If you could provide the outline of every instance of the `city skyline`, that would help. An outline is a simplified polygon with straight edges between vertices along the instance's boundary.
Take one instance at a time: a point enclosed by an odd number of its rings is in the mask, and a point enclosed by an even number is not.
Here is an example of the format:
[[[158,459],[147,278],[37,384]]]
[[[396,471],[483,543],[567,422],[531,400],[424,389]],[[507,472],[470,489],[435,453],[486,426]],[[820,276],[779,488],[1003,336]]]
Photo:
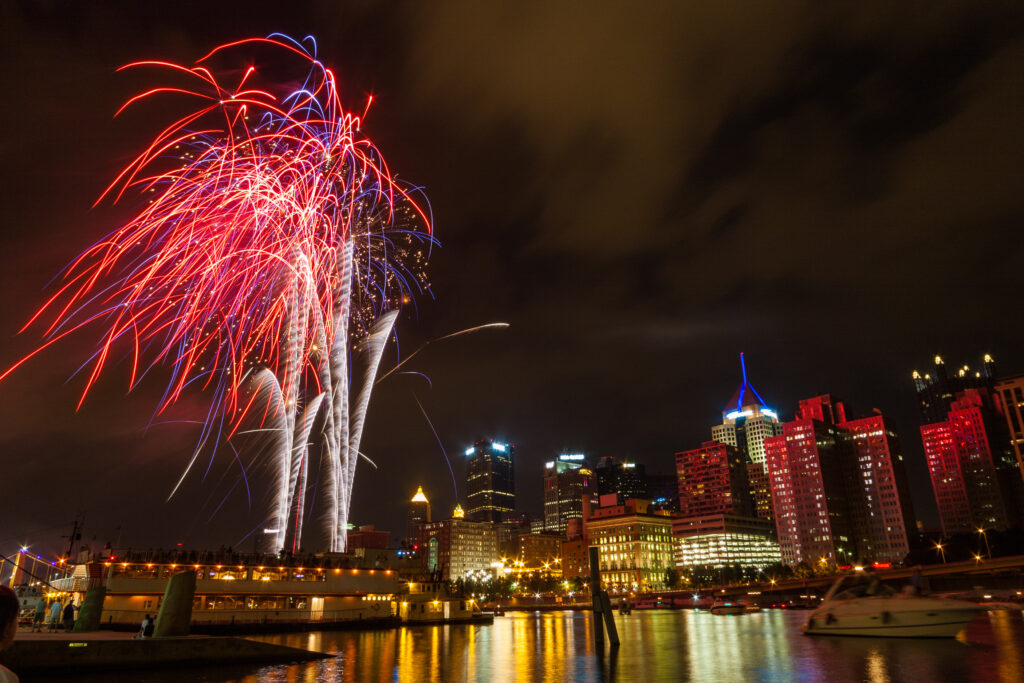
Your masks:
[[[1021,374],[1024,322],[1003,312],[1016,309],[1013,274],[1024,259],[1016,232],[1024,211],[1017,187],[1024,137],[1011,114],[1022,99],[1011,54],[1024,42],[1020,10],[953,4],[925,25],[894,7],[773,11],[771,40],[754,40],[767,18],[758,9],[737,20],[716,8],[597,7],[584,21],[563,7],[524,7],[516,24],[493,8],[404,6],[386,14],[370,7],[300,6],[288,14],[211,6],[200,20],[186,12],[165,18],[155,7],[118,8],[97,3],[67,11],[41,6],[6,8],[4,26],[15,104],[4,109],[6,217],[0,257],[2,366],[13,364],[39,340],[17,332],[50,290],[45,286],[63,265],[125,217],[117,207],[91,205],[150,130],[157,111],[112,117],[125,98],[147,83],[115,69],[136,59],[186,60],[225,41],[277,31],[317,35],[326,61],[339,66],[343,99],[352,108],[375,95],[364,125],[399,170],[428,191],[441,244],[429,264],[434,292],[397,323],[401,358],[444,334],[498,320],[511,326],[430,345],[404,368],[424,375],[396,373],[375,387],[361,448],[377,467],[360,461],[350,519],[400,533],[409,497],[421,483],[438,511],[466,501],[460,452],[481,434],[517,444],[516,506],[540,515],[542,463],[567,450],[634,460],[653,472],[671,473],[674,453],[703,443],[739,381],[735,359],[745,351],[751,379],[772,409],[828,392],[866,412],[877,406],[902,439],[916,512],[930,524],[938,521],[918,432],[918,406],[910,373],[940,353],[952,368],[994,356],[1000,376]],[[86,343],[72,341],[0,383],[0,446],[6,455],[2,548],[57,538],[84,514],[86,538],[142,546],[232,546],[262,523],[266,482],[239,483],[228,448],[165,502],[196,441],[187,423],[205,412],[208,397],[190,393],[167,424],[149,425],[159,380],[125,396],[128,370],[118,367],[76,414],[81,384],[68,380],[88,357]],[[395,366],[396,347],[388,345],[380,371]],[[600,68],[584,70],[574,55],[584,55]],[[695,27],[700,41],[682,36],[680,26]],[[124,509],[145,510],[144,520],[126,517]]]

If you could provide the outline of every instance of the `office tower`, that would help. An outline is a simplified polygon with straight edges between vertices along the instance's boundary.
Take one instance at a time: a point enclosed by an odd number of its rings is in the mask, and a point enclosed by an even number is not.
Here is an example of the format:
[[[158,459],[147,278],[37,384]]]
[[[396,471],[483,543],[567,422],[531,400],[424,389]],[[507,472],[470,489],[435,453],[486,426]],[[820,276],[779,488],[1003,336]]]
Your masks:
[[[499,560],[498,541],[496,525],[489,522],[473,522],[459,515],[461,508],[457,508],[450,519],[424,523],[419,526],[418,539],[423,571],[439,580],[452,580],[465,579],[471,573],[492,571],[492,565]]]
[[[408,508],[407,521],[407,538],[414,542],[417,537],[418,527],[420,524],[431,521],[430,504],[423,491],[422,486],[418,486],[417,490],[411,500]]]
[[[766,438],[780,434],[782,428],[777,413],[767,406],[754,387],[748,382],[744,354],[740,353],[742,383],[728,403],[723,413],[723,423],[712,427],[712,439],[736,448],[749,459],[747,477],[754,503],[755,515],[772,522],[773,512],[770,483],[765,464],[764,442]]]
[[[580,453],[562,453],[555,460],[546,462],[543,477],[544,527],[546,531],[564,532],[569,519],[582,519],[583,497],[597,495],[597,481],[594,472],[587,467],[585,454]]]
[[[707,441],[700,448],[677,453],[675,457],[678,481],[680,517],[695,517],[722,514],[730,514],[754,517],[754,508],[748,478],[747,459],[736,447],[716,441]]]
[[[745,453],[751,461],[764,467],[765,463],[764,447],[763,443],[765,438],[781,434],[781,426],[776,412],[768,407],[752,385],[748,382],[745,364],[744,354],[740,353],[742,383],[728,403],[723,413],[723,423],[712,427],[712,439],[732,446]]]
[[[886,425],[880,414],[848,421],[844,404],[827,395],[800,401],[795,421],[783,423],[783,434],[765,439],[765,444],[775,519],[783,561],[787,564],[848,563],[855,561],[900,561],[909,551],[909,534],[915,525],[898,438]]]
[[[999,412],[1003,415],[1006,422],[1008,437],[1018,463],[1017,467],[1020,474],[1024,478],[1024,374],[997,380],[994,385],[994,390],[1000,403]]]
[[[717,568],[739,566],[744,569],[749,568],[763,569],[781,563],[780,545],[775,539],[774,529],[769,521],[760,518],[722,514],[697,517],[677,517],[672,520],[672,530],[675,541],[674,562],[678,568],[707,567]]]
[[[598,493],[602,496],[613,493],[617,494],[619,502],[623,502],[633,498],[642,499],[646,495],[647,487],[645,468],[643,464],[626,461],[621,461],[611,456],[607,456],[600,461],[596,469]]]
[[[651,511],[648,500],[630,499],[621,504],[615,492],[600,496],[598,506],[592,506],[589,501],[584,507],[584,523],[590,544],[599,547],[600,579],[605,587],[638,591],[661,589],[665,587],[665,574],[667,569],[674,566],[672,543],[672,519],[668,511]]]
[[[790,565],[805,563],[812,565],[849,562],[856,557],[840,557],[840,549],[849,554],[852,540],[843,460],[849,457],[842,432],[835,424],[836,411],[841,419],[845,418],[842,403],[833,406],[828,396],[801,402],[795,420],[783,424],[782,434],[767,438],[764,443],[768,470],[771,482],[774,515],[783,563]]]
[[[992,388],[995,375],[995,362],[991,355],[984,354],[980,367],[973,369],[967,365],[963,365],[951,371],[941,356],[936,355],[933,360],[933,368],[923,373],[915,369],[912,373],[912,378],[919,405],[922,423],[930,424],[944,421],[957,394],[969,389]]]
[[[514,465],[515,445],[489,439],[481,439],[465,450],[467,458],[467,518],[474,521],[500,522],[504,515],[513,513],[515,506]]]
[[[1006,409],[1001,403],[996,404],[994,395],[983,389],[969,389],[957,394],[944,421],[922,425],[921,435],[944,534],[976,533],[978,529],[1005,529],[1014,524],[1020,500],[1021,483],[1019,465],[1011,449],[1004,416],[998,414],[998,408]]]
[[[861,556],[877,562],[901,562],[910,550],[910,534],[915,533],[917,526],[905,471],[905,465],[899,440],[895,432],[888,428],[882,415],[878,413],[871,416],[843,422],[839,426],[850,435],[854,465],[851,496],[858,502],[851,506],[851,527]]]

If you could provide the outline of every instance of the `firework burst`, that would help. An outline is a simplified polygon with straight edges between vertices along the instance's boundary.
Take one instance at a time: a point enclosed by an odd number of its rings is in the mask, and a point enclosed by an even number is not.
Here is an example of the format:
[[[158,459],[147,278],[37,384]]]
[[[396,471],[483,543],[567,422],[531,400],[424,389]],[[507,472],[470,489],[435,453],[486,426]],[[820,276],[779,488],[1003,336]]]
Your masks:
[[[431,244],[429,212],[420,194],[395,180],[379,151],[361,132],[361,117],[343,110],[334,73],[316,59],[314,40],[298,41],[276,34],[220,46],[190,66],[158,61],[140,61],[121,68],[160,70],[174,76],[175,84],[152,88],[130,99],[117,113],[139,101],[166,96],[185,98],[196,106],[161,130],[149,146],[129,164],[103,194],[117,201],[136,192],[148,201],[136,216],[68,264],[62,285],[29,322],[45,325],[43,348],[89,325],[102,330],[96,349],[83,370],[87,376],[79,406],[115,355],[115,348],[128,348],[132,389],[156,365],[170,366],[170,380],[156,412],[164,412],[191,384],[211,393],[212,399],[199,444],[182,479],[206,444],[229,438],[252,419],[273,436],[278,487],[272,514],[277,549],[301,539],[310,431],[321,411],[327,462],[328,534],[332,551],[344,549],[348,507],[365,409],[385,341],[390,337],[397,307],[428,290],[423,268]],[[299,78],[282,88],[280,79],[263,78],[254,65],[221,77],[212,65],[253,53],[273,53],[274,72],[299,65]],[[368,369],[351,415],[349,398],[352,342],[366,346]]]

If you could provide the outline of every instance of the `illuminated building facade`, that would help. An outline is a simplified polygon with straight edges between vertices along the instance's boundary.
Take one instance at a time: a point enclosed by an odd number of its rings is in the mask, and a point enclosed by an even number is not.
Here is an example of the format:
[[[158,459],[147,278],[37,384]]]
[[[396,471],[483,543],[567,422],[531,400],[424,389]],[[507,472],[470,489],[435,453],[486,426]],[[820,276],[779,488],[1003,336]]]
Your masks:
[[[849,550],[852,538],[849,528],[849,517],[842,461],[847,455],[842,431],[834,424],[845,420],[845,412],[841,403],[833,403],[828,395],[800,402],[796,420],[783,424],[782,434],[765,439],[766,460],[771,483],[774,515],[783,564],[794,565],[804,562],[813,565],[819,562],[835,564],[845,562],[837,562],[839,549]]]
[[[541,569],[549,573],[561,573],[562,533],[543,532],[535,534],[523,534],[518,537],[518,550],[513,559],[521,562],[524,567],[534,569]]]
[[[908,529],[916,528],[898,438],[886,425],[881,414],[853,420],[847,420],[845,406],[828,395],[800,401],[795,421],[784,423],[782,435],[766,439],[765,444],[775,520],[783,562],[792,565],[802,562],[840,564],[862,561],[901,561],[909,551]]]
[[[766,405],[764,401],[747,379],[744,354],[740,353],[742,382],[723,412],[723,423],[712,427],[712,440],[730,445],[745,453],[751,461],[765,467],[764,439],[781,433],[781,426],[777,413]]]
[[[771,523],[764,519],[722,514],[701,517],[675,518],[672,523],[675,546],[674,562],[678,568],[696,567],[720,568],[736,566],[760,569],[781,563],[780,545],[774,538],[774,530]]]
[[[922,424],[931,424],[944,421],[958,393],[971,389],[992,388],[995,375],[995,362],[991,355],[985,353],[980,368],[972,369],[967,365],[963,365],[951,372],[947,367],[943,358],[937,354],[934,358],[934,367],[929,371],[921,372],[915,369],[912,373],[912,378],[919,405]]]
[[[423,491],[420,485],[412,498],[409,505],[407,517],[407,527],[406,538],[414,542],[417,537],[418,528],[420,524],[431,521],[431,513],[430,504]]]
[[[746,467],[750,491],[756,516],[771,523],[774,521],[771,494],[771,486],[767,468],[757,463],[747,462]]]
[[[901,562],[910,550],[909,536],[917,527],[905,471],[904,460],[897,435],[887,427],[881,413],[863,418],[845,421],[839,425],[848,435],[854,463],[851,486],[851,530],[861,557],[876,562]]]
[[[569,521],[561,547],[562,570],[564,579],[585,579],[589,577],[590,568],[589,563],[589,539],[585,534],[586,527],[582,519],[574,519]],[[592,505],[588,501],[588,513]]]
[[[969,389],[959,394],[951,404],[946,420],[921,426],[921,435],[944,534],[974,533],[979,529],[1007,529],[1013,520],[1020,488],[1019,466],[1006,438],[1002,418],[995,414],[992,395],[985,390]]]
[[[607,456],[600,461],[596,469],[598,494],[602,496],[613,493],[617,495],[620,504],[632,498],[643,499],[646,494],[647,486],[645,465],[627,461],[621,461],[611,456]]]
[[[617,493],[600,496],[599,506],[595,508],[587,502],[584,507],[584,523],[590,546],[598,546],[602,584],[608,588],[630,590],[658,590],[665,587],[665,571],[674,565],[673,559],[672,520],[669,512],[650,510],[649,501],[630,499],[619,505]]]
[[[597,481],[594,472],[587,467],[585,455],[580,453],[559,454],[555,460],[546,462],[543,476],[544,526],[545,531],[564,532],[569,519],[583,519],[583,496],[595,496],[597,492]]]
[[[1024,375],[997,380],[994,385],[994,390],[1000,402],[1001,412],[1005,418],[1009,440],[1017,460],[1017,469],[1024,478]]]
[[[748,478],[747,459],[738,449],[733,446],[715,441],[707,441],[700,448],[680,452],[675,454],[679,496],[679,511],[681,517],[698,517],[718,514],[755,515]]]
[[[474,521],[500,522],[505,515],[513,512],[515,507],[514,464],[515,445],[490,439],[479,440],[465,450],[467,461],[467,518]]]
[[[781,434],[782,427],[777,412],[769,408],[753,386],[749,383],[746,372],[744,354],[740,353],[742,383],[728,403],[723,413],[723,423],[712,427],[712,440],[734,447],[747,457],[750,463],[747,467],[747,477],[756,515],[771,521],[773,512],[770,483],[766,467],[764,442],[766,438]]]
[[[476,571],[492,571],[492,565],[499,560],[497,527],[491,522],[476,522],[454,516],[450,519],[424,523],[419,526],[418,539],[423,571],[427,574],[440,580],[456,580]]]

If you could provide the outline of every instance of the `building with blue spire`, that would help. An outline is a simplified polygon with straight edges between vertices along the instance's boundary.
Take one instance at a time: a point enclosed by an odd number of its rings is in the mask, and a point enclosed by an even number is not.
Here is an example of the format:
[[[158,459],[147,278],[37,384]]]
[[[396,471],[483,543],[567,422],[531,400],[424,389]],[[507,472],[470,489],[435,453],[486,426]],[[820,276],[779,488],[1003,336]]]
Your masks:
[[[743,352],[740,355],[742,382],[723,412],[723,423],[712,427],[712,439],[735,447],[745,452],[752,462],[765,468],[764,438],[781,434],[781,425],[777,413],[769,407],[748,380]]]
[[[766,464],[764,443],[765,439],[782,433],[782,425],[776,412],[769,407],[754,387],[749,382],[746,371],[744,354],[740,353],[742,383],[723,410],[723,423],[712,427],[712,440],[735,447],[748,458],[748,478],[755,505],[757,516],[769,520],[773,519],[770,485]]]

